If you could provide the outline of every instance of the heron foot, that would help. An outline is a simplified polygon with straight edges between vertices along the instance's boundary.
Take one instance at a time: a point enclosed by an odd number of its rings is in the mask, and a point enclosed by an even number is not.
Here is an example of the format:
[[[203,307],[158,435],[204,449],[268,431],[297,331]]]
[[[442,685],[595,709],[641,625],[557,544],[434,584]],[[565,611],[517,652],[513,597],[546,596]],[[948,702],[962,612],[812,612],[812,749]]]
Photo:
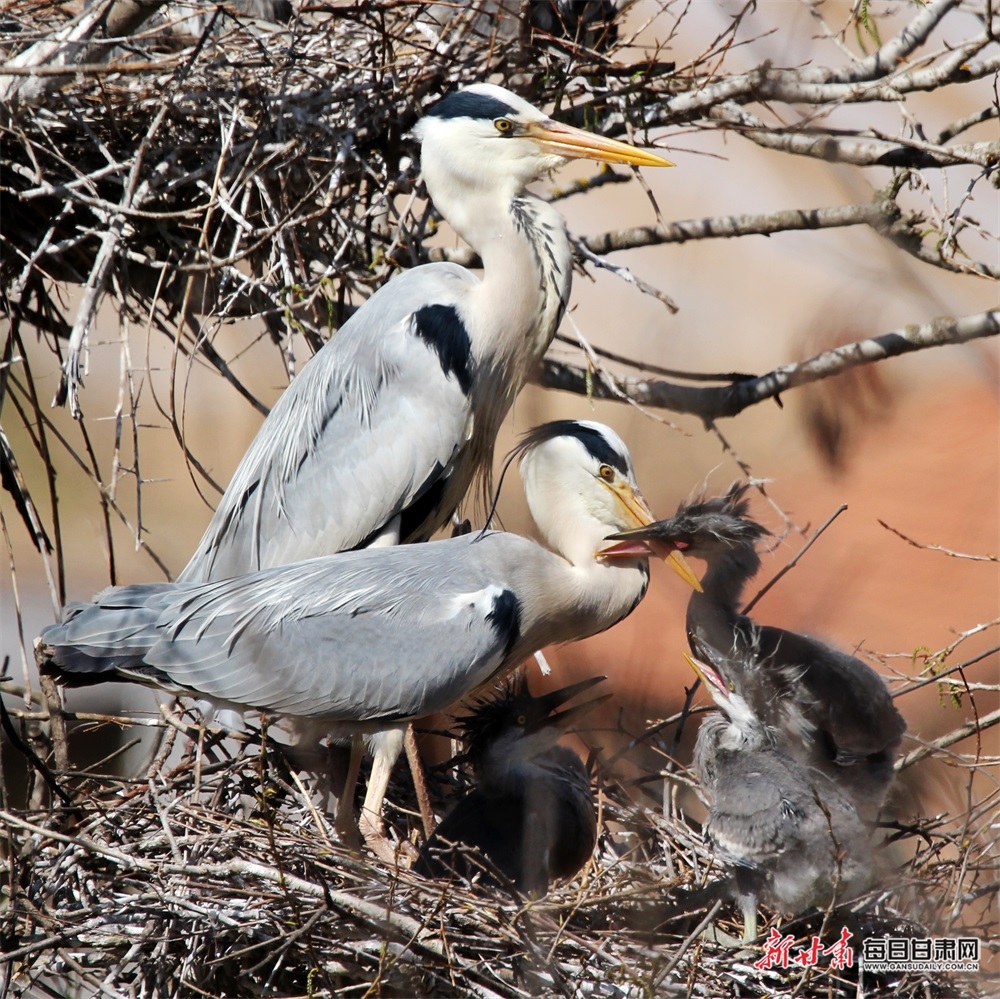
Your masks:
[[[378,859],[389,866],[408,869],[418,857],[418,850],[408,839],[397,843],[390,839],[380,818],[363,809],[358,825],[365,844]]]

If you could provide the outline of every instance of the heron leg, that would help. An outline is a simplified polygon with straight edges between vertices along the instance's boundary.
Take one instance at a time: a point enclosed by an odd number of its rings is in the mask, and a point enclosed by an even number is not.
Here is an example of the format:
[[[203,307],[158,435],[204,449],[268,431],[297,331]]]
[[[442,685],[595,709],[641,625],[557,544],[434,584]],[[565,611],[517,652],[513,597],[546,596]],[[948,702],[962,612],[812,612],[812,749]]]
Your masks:
[[[743,894],[740,899],[744,928],[742,943],[746,946],[756,939],[758,934],[757,917],[757,898],[755,894]]]
[[[406,726],[404,738],[404,745],[418,803],[425,838],[429,839],[434,832],[435,824],[422,764],[419,753],[412,723]]]
[[[360,852],[361,838],[354,813],[354,800],[361,764],[364,754],[364,743],[362,734],[352,735],[350,760],[342,792],[338,800],[334,829],[338,836],[350,849]]]
[[[396,849],[387,836],[381,817],[381,811],[392,770],[403,748],[405,727],[392,727],[379,732],[372,740],[374,755],[373,763],[359,822],[361,834],[366,844],[378,858],[394,866],[398,861]]]

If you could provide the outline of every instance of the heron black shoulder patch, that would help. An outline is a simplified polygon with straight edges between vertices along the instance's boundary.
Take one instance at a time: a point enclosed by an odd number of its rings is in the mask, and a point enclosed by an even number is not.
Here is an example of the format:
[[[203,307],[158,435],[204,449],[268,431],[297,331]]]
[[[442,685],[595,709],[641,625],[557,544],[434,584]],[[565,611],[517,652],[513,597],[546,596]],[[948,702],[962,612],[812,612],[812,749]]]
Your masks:
[[[514,109],[502,101],[494,97],[467,91],[457,91],[445,96],[425,111],[425,115],[444,119],[462,117],[486,120],[490,121],[514,113]]]
[[[486,621],[493,627],[498,637],[505,639],[505,653],[508,653],[520,637],[520,606],[516,595],[510,589],[504,589],[494,597],[492,610],[486,617]]]
[[[468,395],[472,385],[473,367],[470,338],[456,308],[447,305],[433,304],[421,308],[414,313],[413,327],[416,334],[436,351],[442,369],[446,375],[455,377],[464,394]]]

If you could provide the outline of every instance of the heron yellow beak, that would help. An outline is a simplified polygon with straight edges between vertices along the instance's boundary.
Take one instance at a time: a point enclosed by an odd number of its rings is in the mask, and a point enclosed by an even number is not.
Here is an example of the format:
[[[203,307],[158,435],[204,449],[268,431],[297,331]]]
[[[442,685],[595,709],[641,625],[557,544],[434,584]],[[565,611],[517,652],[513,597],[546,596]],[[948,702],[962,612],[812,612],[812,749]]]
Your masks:
[[[690,655],[684,653],[685,659],[705,685],[707,690],[711,691],[713,687],[728,699],[729,689],[718,672],[713,668],[695,659]]]
[[[644,541],[623,541],[597,553],[601,558],[626,557],[635,557],[650,554],[658,555],[686,582],[696,591],[702,592],[702,587],[695,573],[679,551],[672,549],[668,552],[662,550],[664,546],[652,546]],[[614,494],[625,513],[627,520],[631,520],[635,527],[645,527],[656,522],[655,518],[643,498],[628,482],[623,480],[614,482],[604,482]]]
[[[675,166],[672,162],[651,152],[620,141],[603,137],[587,131],[550,120],[543,122],[531,123],[525,126],[523,134],[534,139],[545,152],[570,159],[583,158],[605,163],[643,166],[666,167]]]

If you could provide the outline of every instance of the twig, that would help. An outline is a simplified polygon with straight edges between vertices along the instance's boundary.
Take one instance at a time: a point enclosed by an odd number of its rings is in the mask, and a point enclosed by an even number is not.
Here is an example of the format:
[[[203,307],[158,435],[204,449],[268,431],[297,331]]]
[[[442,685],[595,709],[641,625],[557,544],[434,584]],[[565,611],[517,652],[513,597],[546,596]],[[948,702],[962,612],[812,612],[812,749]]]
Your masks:
[[[743,609],[742,614],[748,614],[764,595],[789,571],[794,568],[808,550],[833,522],[837,517],[847,509],[847,504],[841,504],[813,534],[806,543],[780,571],[763,587]]]
[[[955,558],[977,561],[997,562],[1000,558],[996,555],[978,555],[961,553],[935,544],[927,544],[919,542],[907,536],[897,529],[878,519],[878,523],[884,528],[897,536],[915,548],[926,550],[938,551]]]

